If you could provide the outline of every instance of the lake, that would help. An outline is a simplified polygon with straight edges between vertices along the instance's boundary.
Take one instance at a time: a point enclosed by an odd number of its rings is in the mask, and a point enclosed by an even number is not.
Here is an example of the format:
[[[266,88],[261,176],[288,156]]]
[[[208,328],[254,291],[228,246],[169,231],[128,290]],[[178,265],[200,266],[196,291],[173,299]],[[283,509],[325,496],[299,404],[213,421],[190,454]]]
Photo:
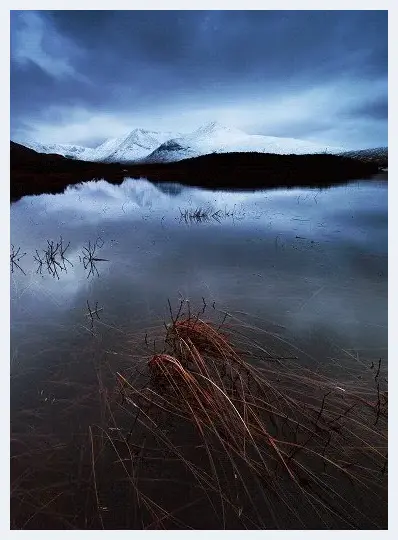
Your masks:
[[[57,401],[71,404],[73,391],[55,384],[55,372],[63,372],[60,380],[73,379],[86,389],[93,378],[93,356],[106,356],[108,364],[140,362],[156,337],[150,332],[169,320],[169,302],[175,312],[181,302],[191,310],[248,332],[261,347],[283,357],[292,357],[307,366],[318,367],[337,373],[343,368],[349,371],[381,361],[387,366],[388,218],[388,188],[383,175],[371,179],[323,189],[283,189],[256,191],[211,191],[174,184],[153,184],[144,179],[125,179],[121,185],[112,185],[102,180],[69,187],[63,194],[24,197],[11,205],[11,240],[14,255],[11,277],[11,399],[12,429],[21,438],[25,432],[39,432],[44,424],[61,440],[68,429],[68,420],[57,416]],[[83,426],[91,416],[90,407],[83,404],[79,412]]]
[[[301,189],[248,192],[212,192],[175,185],[154,185],[146,181],[126,179],[119,187],[102,181],[94,182],[67,189],[64,194],[26,197],[11,206],[11,243],[27,254],[19,262],[25,274],[15,267],[11,282],[12,336],[19,349],[12,361],[24,365],[34,356],[45,354],[39,336],[45,335],[46,349],[73,330],[86,324],[87,303],[102,306],[101,320],[117,327],[133,330],[163,319],[168,315],[167,298],[175,305],[181,297],[201,307],[204,299],[207,304],[243,317],[245,313],[256,320],[260,327],[304,343],[307,354],[320,348],[350,351],[365,357],[385,356],[387,343],[387,184],[381,181],[356,183],[323,190]],[[34,259],[35,253],[47,248],[47,240],[57,242],[61,236],[68,248],[65,255],[73,265],[66,263],[66,270],[58,269],[59,279],[51,274]],[[81,260],[89,243],[97,244],[96,257],[108,260],[97,262],[91,276]],[[208,214],[195,219],[194,211],[202,208]]]

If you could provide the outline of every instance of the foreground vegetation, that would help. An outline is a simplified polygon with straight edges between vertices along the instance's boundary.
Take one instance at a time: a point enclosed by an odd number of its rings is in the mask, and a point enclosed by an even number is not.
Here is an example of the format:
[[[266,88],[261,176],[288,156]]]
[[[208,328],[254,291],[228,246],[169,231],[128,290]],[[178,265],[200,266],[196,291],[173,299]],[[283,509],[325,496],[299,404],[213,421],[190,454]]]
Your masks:
[[[55,362],[51,374],[46,372],[47,394],[57,385],[65,397],[48,408],[16,408],[13,414],[11,456],[11,528],[65,528],[146,529],[173,528],[226,529],[387,528],[387,421],[388,391],[382,361],[359,369],[333,366],[333,375],[327,366],[323,370],[306,367],[297,359],[276,354],[272,343],[257,343],[238,327],[227,326],[225,319],[212,322],[204,317],[205,300],[202,313],[192,313],[189,305],[182,303],[175,314],[170,307],[170,322],[162,328],[149,329],[143,341],[129,340],[133,353],[121,363],[119,356],[104,355],[94,348],[87,356],[87,365],[77,378],[76,366],[67,374],[64,363]]]

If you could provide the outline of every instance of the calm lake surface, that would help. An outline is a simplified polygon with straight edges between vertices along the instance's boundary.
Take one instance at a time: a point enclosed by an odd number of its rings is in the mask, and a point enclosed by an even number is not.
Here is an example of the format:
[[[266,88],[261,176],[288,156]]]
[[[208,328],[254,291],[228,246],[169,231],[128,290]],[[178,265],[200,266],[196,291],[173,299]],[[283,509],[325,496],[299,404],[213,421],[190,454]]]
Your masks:
[[[387,183],[379,179],[324,189],[290,189],[250,192],[208,191],[171,184],[156,186],[145,180],[126,179],[121,185],[111,185],[103,180],[67,188],[64,194],[25,197],[11,206],[11,243],[25,254],[19,261],[20,269],[15,267],[11,276],[12,358],[11,371],[52,361],[54,351],[71,350],[78,356],[75,339],[79,335],[79,347],[91,337],[87,301],[93,311],[98,306],[101,323],[96,325],[96,333],[115,328],[106,338],[120,344],[124,332],[144,331],[168,318],[168,298],[174,307],[184,298],[199,310],[206,304],[207,310],[227,311],[236,320],[244,321],[295,346],[300,353],[324,363],[336,357],[349,362],[387,358]],[[58,277],[50,274],[39,262],[48,241],[58,242],[61,236],[65,250],[65,269],[57,268]],[[94,256],[107,261],[96,261],[93,270],[84,257],[88,244],[97,246]],[[207,216],[191,215],[199,208],[206,210]]]
[[[111,393],[115,387],[115,372],[145,366],[164,322],[170,321],[168,300],[176,311],[182,300],[195,313],[203,312],[203,317],[229,324],[251,338],[263,351],[339,375],[340,369],[357,374],[382,360],[387,366],[387,181],[380,177],[324,189],[286,189],[249,192],[210,191],[173,184],[154,185],[146,180],[125,179],[121,185],[112,185],[102,180],[67,188],[63,194],[25,197],[11,205],[11,240],[15,256],[11,276],[11,382],[12,528],[99,528],[101,523],[87,521],[86,515],[98,516],[99,508],[87,509],[87,494],[92,488],[90,443],[86,443],[90,426],[107,425],[107,418],[97,401],[104,395],[99,365],[108,367]],[[100,495],[110,499],[102,508],[108,528],[138,528],[129,498],[126,503],[124,478],[116,486],[113,474],[102,472],[100,480],[106,484]],[[159,469],[152,472],[156,481],[147,480],[156,500],[186,506],[188,492],[182,483],[178,492],[157,482],[159,475],[170,474],[159,462]],[[383,529],[386,525],[386,501],[372,502],[354,527],[369,528],[368,515]],[[222,522],[203,520],[207,506],[187,508],[183,520],[195,528],[222,528]],[[290,512],[281,510],[271,528],[298,528]],[[311,508],[299,510],[306,527],[319,528]],[[345,521],[323,527],[347,527]],[[52,261],[50,252],[63,239]],[[230,528],[241,528],[239,520],[230,524]],[[107,463],[114,463],[113,453]]]

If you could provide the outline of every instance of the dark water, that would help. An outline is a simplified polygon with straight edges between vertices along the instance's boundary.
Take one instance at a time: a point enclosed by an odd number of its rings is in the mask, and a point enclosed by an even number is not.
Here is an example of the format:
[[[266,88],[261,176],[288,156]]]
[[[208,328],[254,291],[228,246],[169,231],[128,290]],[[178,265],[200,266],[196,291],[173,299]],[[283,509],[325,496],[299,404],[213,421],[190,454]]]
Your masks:
[[[67,188],[64,194],[25,197],[11,206],[11,241],[21,257],[11,276],[11,405],[18,431],[35,427],[31,416],[24,426],[17,412],[36,407],[36,402],[56,403],[57,398],[67,400],[65,388],[58,394],[48,375],[54,365],[68,367],[68,379],[87,370],[88,382],[92,355],[102,351],[127,354],[132,362],[140,356],[145,333],[168,318],[168,298],[175,307],[180,299],[189,300],[190,305],[218,313],[229,312],[231,320],[255,326],[256,340],[272,336],[282,349],[287,345],[301,360],[327,365],[333,360],[349,365],[387,359],[387,183],[379,179],[320,190],[300,189],[247,192],[213,192],[176,185],[154,185],[144,180],[126,179],[120,187],[100,181]],[[56,276],[48,272],[43,253],[48,241],[56,243],[62,237],[66,260],[54,266]],[[54,410],[45,417],[55,431],[65,432],[67,427]],[[96,246],[95,259],[92,267],[85,258],[89,245]]]

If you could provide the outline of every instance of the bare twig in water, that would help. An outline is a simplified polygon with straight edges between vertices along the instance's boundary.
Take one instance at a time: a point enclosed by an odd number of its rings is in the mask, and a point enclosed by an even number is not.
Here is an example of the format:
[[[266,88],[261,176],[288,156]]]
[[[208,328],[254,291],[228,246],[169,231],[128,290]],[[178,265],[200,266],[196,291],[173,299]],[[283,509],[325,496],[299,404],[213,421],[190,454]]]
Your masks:
[[[43,249],[43,257],[39,254],[38,250],[35,251],[36,255],[33,256],[34,260],[39,264],[36,273],[42,274],[43,265],[45,264],[50,275],[59,279],[59,272],[63,272],[67,273],[67,268],[66,263],[73,267],[73,265],[66,256],[66,252],[70,245],[70,241],[65,247],[61,235],[59,242],[56,243],[52,240],[47,240],[47,249]]]
[[[381,365],[381,358],[379,358],[378,367],[377,371],[375,375],[375,380],[376,382],[378,378],[379,378]]]
[[[91,328],[93,328],[94,320],[94,315],[100,321],[99,312],[103,310],[103,308],[98,308],[98,302],[96,302],[94,310],[93,308],[92,310],[87,299],[88,314],[87,312],[86,316],[91,318]]]
[[[38,263],[38,267],[36,271],[36,273],[38,273],[42,274],[42,269],[44,261],[45,263],[44,259],[42,259],[37,249],[35,251],[36,255],[34,255],[34,260]]]
[[[180,222],[183,221],[187,224],[194,223],[199,223],[208,222],[212,220],[220,223],[223,218],[234,216],[234,212],[228,212],[227,209],[224,213],[222,210],[214,210],[211,208],[198,207],[194,209],[189,209],[183,210],[179,207],[180,215]]]
[[[99,237],[93,245],[90,240],[88,243],[88,247],[84,246],[82,252],[83,256],[81,260],[83,263],[85,271],[88,269],[87,279],[92,275],[93,277],[95,273],[99,276],[99,273],[97,268],[96,263],[105,261],[108,262],[108,260],[103,258],[98,258],[95,251],[103,246],[103,241]]]
[[[10,261],[11,269],[11,273],[13,273],[15,267],[19,269],[25,276],[26,274],[19,264],[19,261],[27,254],[25,253],[20,254],[21,247],[20,249],[20,247],[15,251],[14,245],[11,245]]]

